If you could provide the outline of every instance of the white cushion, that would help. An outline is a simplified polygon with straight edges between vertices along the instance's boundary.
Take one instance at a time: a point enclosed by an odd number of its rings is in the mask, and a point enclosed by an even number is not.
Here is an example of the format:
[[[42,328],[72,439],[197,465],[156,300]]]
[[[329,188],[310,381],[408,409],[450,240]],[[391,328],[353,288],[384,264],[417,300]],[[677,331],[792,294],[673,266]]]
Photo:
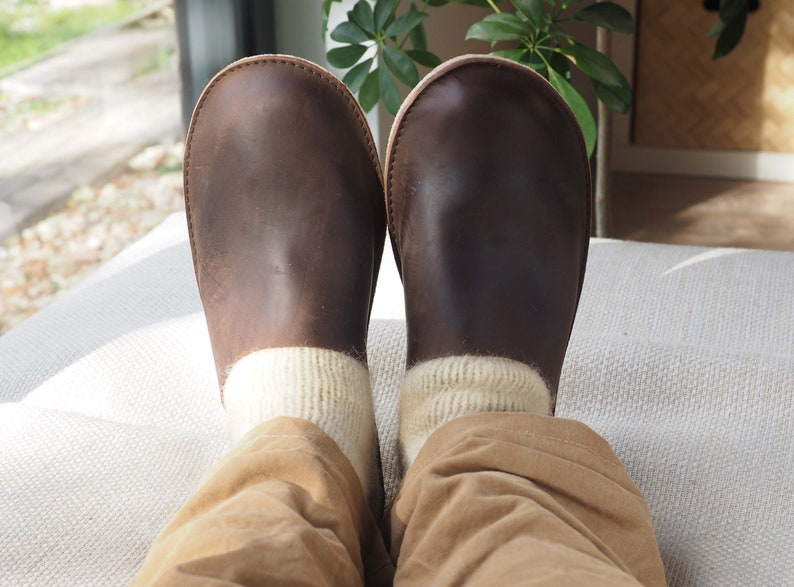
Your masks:
[[[649,501],[671,585],[785,584],[794,582],[794,499],[794,355],[794,254],[655,245],[594,240],[580,309],[562,379],[557,415],[583,420],[608,439]],[[127,583],[134,575],[152,540],[198,483],[204,471],[228,449],[208,338],[195,284],[183,215],[177,214],[64,297],[0,339],[0,583],[19,585],[106,585]],[[402,473],[396,460],[397,392],[404,363],[405,335],[400,280],[387,250],[373,313],[369,350],[388,499],[392,498]]]
[[[557,414],[586,422],[609,441],[648,500],[670,585],[794,585],[794,253],[717,249],[604,241],[593,242],[582,301],[564,371]]]

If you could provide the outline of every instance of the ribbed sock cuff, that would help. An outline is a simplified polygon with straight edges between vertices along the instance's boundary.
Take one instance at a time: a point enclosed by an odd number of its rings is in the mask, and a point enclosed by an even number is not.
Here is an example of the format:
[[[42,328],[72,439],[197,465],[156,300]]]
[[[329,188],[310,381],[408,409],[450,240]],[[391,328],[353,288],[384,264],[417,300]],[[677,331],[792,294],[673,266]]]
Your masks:
[[[318,348],[291,347],[259,350],[237,361],[230,371],[224,387],[224,404],[228,415],[230,432],[235,443],[255,426],[274,418],[283,416],[305,419],[315,424],[334,440],[353,466],[367,494],[370,487],[375,465],[377,439],[368,370],[365,365],[344,353]]]
[[[487,412],[529,412],[544,415],[551,415],[552,396],[546,383],[536,370],[523,363],[506,358],[478,356],[454,356],[435,359],[418,364],[407,371],[402,384],[400,399],[400,442],[405,468],[410,466],[427,439],[434,431],[449,421],[465,415]]]

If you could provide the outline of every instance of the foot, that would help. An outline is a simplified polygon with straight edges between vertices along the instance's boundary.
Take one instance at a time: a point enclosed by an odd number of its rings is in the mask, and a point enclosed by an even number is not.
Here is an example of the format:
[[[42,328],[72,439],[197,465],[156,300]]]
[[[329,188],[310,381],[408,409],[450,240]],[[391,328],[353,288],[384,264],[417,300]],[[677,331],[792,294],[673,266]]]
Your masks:
[[[407,367],[442,356],[477,355],[512,359],[535,367],[555,395],[580,293],[589,243],[591,187],[589,161],[578,124],[567,105],[544,79],[523,65],[491,56],[465,56],[438,67],[414,90],[403,105],[392,130],[387,157],[387,211],[393,247],[404,284],[408,338]]]
[[[193,115],[187,141],[184,171],[187,216],[195,270],[221,388],[231,367],[239,359],[262,348],[309,347],[338,351],[364,360],[369,313],[385,236],[385,218],[380,167],[372,137],[362,112],[347,88],[329,73],[308,62],[287,56],[259,56],[236,62],[219,73],[204,90]]]

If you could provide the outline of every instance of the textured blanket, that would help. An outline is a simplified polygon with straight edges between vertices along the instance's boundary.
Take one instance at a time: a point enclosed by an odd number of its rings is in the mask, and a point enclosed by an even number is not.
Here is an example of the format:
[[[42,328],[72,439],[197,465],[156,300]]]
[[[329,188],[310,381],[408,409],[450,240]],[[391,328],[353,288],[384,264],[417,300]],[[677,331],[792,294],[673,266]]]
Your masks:
[[[649,502],[670,585],[794,585],[794,254],[656,245],[593,240],[581,304],[561,382],[557,415],[584,421],[609,440]],[[151,541],[228,446],[207,334],[195,284],[183,215],[177,214],[60,300],[0,339],[0,585],[124,585],[135,575]],[[392,263],[386,262],[379,285],[368,347],[388,499],[392,499],[402,474],[396,457],[397,403],[405,343],[401,287]]]

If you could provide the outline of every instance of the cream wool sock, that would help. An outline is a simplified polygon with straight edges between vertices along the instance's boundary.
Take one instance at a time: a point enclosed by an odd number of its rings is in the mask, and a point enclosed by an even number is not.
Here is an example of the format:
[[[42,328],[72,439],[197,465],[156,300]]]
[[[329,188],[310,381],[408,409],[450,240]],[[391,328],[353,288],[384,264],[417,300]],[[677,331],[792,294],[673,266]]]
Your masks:
[[[351,463],[361,481],[366,495],[369,491],[374,471],[377,439],[368,370],[365,365],[344,353],[319,348],[292,347],[260,350],[246,356],[234,364],[229,373],[224,388],[224,403],[228,416],[230,432],[235,442],[257,425],[280,416],[302,418],[315,424],[334,440]]]
[[[487,412],[529,412],[546,415],[551,415],[552,399],[548,387],[538,372],[524,363],[505,358],[467,355],[438,358],[418,364],[407,371],[402,384],[400,399],[400,443],[406,469],[412,464],[428,437],[437,429],[447,422],[465,415]]]

